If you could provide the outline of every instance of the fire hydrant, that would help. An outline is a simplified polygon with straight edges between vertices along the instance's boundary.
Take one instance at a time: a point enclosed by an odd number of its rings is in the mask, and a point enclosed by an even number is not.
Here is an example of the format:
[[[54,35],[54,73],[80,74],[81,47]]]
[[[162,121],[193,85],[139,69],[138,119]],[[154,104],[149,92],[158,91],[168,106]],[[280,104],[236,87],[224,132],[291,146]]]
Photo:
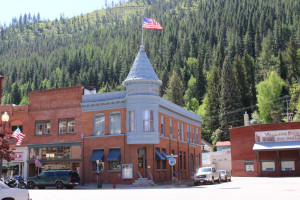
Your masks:
[[[113,186],[114,190],[116,187],[116,182],[117,181],[113,180]]]

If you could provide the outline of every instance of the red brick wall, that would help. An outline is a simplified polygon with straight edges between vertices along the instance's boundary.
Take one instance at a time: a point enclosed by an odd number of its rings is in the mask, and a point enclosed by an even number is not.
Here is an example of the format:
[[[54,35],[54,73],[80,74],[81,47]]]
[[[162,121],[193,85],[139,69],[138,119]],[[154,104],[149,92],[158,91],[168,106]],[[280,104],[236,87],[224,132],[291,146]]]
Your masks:
[[[255,142],[255,131],[277,130],[300,129],[300,122],[293,122],[289,123],[267,124],[247,126],[236,128],[230,129],[231,142],[232,170],[233,176],[259,176],[259,169],[261,170],[261,163],[258,162],[258,158],[256,152],[252,150],[253,146]],[[300,176],[300,157],[298,151],[279,151],[279,155],[280,159],[285,159],[289,158],[295,160],[295,171],[289,172],[282,172],[280,166],[278,158],[277,152],[273,151],[265,151],[263,152],[259,152],[259,156],[260,160],[270,160],[268,159],[276,160],[275,166],[276,172],[261,172],[261,176]],[[245,172],[244,160],[254,160],[254,168],[255,172]]]

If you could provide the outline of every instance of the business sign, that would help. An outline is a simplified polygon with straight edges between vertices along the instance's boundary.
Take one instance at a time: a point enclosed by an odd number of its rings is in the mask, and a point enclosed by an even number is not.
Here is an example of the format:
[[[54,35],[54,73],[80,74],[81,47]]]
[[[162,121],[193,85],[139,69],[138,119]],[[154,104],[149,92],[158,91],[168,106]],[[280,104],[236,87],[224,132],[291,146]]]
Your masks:
[[[122,179],[133,179],[133,164],[122,164]]]
[[[300,141],[300,129],[294,129],[292,130],[285,130],[267,131],[263,131],[255,132],[255,138],[256,142],[279,142],[296,141]]]

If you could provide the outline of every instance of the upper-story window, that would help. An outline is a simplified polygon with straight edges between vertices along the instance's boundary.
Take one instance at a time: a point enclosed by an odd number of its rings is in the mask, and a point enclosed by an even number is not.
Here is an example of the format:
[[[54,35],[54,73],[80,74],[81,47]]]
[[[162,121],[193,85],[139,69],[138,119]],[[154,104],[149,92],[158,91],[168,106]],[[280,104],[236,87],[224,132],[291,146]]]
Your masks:
[[[198,128],[196,128],[197,140],[197,144],[199,144],[199,132]]]
[[[189,125],[187,125],[187,142],[190,142],[190,138]]]
[[[170,119],[170,138],[173,139],[173,121],[174,120]]]
[[[184,124],[182,122],[182,141],[184,141]]]
[[[161,135],[164,136],[164,116],[161,116]]]
[[[70,118],[66,119],[59,119],[59,134],[70,133],[74,133],[75,131],[75,119],[73,118]]]
[[[36,135],[49,135],[50,133],[51,126],[51,122],[49,121],[36,121]]]
[[[133,111],[129,111],[128,114],[129,119],[128,120],[128,127],[129,127],[128,131],[130,132],[134,132],[135,130],[135,112]]]
[[[111,114],[110,115],[110,134],[120,134],[121,132],[121,114],[119,113],[113,113]]]
[[[154,124],[153,115],[154,111],[152,110],[144,110],[143,115],[143,131],[146,132],[154,132]]]
[[[180,129],[180,122],[178,122],[178,139],[179,141],[181,136]]]
[[[103,114],[99,114],[95,116],[94,119],[94,135],[104,135],[105,133],[105,115]]]

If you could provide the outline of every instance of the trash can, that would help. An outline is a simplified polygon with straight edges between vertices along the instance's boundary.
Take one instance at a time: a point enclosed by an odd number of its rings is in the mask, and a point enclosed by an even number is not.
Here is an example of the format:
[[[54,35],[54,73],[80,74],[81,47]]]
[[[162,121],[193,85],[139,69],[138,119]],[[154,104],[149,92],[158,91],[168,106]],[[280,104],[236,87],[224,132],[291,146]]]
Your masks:
[[[98,188],[102,188],[102,180],[98,180],[97,187]]]

